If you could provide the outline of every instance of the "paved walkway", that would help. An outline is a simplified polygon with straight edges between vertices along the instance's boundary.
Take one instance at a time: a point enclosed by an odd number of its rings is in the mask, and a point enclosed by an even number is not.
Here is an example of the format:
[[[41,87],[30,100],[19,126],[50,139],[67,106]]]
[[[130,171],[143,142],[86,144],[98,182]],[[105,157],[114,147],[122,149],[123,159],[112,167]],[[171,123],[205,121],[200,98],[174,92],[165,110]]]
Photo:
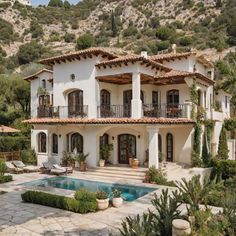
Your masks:
[[[125,203],[122,207],[118,208],[112,207],[104,211],[100,211],[95,213],[91,213],[83,215],[62,210],[34,204],[22,203],[20,194],[23,192],[22,187],[17,184],[21,183],[47,177],[47,175],[38,174],[37,172],[32,174],[23,174],[14,176],[15,182],[0,185],[0,190],[10,191],[9,192],[0,196],[0,235],[8,236],[12,235],[16,236],[41,235],[53,235],[57,236],[64,235],[99,235],[104,236],[112,234],[113,235],[117,235],[122,219],[129,215],[135,215],[139,212],[141,214],[149,208],[152,209],[150,201],[153,197],[153,192],[135,201],[129,203]],[[72,176],[81,178],[84,176],[74,172],[76,173]],[[161,191],[161,187],[155,192],[159,195]],[[111,182],[108,179],[107,182]],[[139,185],[143,185],[140,182]]]

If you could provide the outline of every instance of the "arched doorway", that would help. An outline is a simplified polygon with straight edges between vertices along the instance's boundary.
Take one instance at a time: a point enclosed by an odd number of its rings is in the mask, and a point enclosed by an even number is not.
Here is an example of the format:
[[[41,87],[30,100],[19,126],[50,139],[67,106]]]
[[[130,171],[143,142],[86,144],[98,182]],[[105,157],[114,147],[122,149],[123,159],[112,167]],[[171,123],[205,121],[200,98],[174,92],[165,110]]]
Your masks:
[[[170,133],[168,133],[166,137],[166,160],[170,162],[173,162],[173,135]]]
[[[70,117],[83,116],[83,91],[81,90],[76,90],[74,91],[69,93],[68,96],[68,116]]]
[[[100,93],[100,102],[101,100],[100,104],[101,108],[100,108],[101,113],[101,117],[110,117],[111,110],[110,103],[110,92],[104,89],[102,89]]]
[[[128,134],[120,134],[118,137],[118,160],[120,164],[128,164],[129,162],[129,158],[132,157],[136,157],[136,138],[134,135]]]
[[[83,153],[83,136],[79,133],[70,133],[68,134],[67,135],[67,151],[70,152],[74,152],[75,148],[77,151],[77,153]]]

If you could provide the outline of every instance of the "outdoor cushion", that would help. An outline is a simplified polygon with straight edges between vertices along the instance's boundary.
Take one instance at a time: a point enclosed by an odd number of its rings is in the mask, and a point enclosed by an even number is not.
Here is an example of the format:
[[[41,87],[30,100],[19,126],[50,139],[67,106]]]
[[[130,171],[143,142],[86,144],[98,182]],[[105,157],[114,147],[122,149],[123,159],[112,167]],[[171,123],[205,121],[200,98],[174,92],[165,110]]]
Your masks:
[[[50,173],[53,174],[62,174],[66,172],[66,170],[55,169],[51,169]]]
[[[67,170],[63,167],[57,164],[55,164],[52,166],[56,169],[61,170],[65,170],[63,171]]]
[[[21,168],[23,168],[27,166],[21,161],[13,161],[13,163],[16,167]]]
[[[7,168],[11,169],[15,169],[15,166],[10,162],[5,162],[5,163],[7,167]]]

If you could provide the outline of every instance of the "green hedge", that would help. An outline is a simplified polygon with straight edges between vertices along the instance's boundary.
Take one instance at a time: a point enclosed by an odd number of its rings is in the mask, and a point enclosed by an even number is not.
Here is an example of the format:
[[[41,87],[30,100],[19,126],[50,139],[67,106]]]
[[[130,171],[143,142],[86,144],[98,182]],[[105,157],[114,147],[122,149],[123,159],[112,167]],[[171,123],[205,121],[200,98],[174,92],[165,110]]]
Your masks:
[[[97,208],[96,201],[81,201],[68,197],[51,194],[37,191],[27,191],[21,195],[23,201],[52,207],[59,208],[61,209],[83,214],[89,212],[95,212]]]
[[[30,144],[30,140],[27,137],[23,136],[2,136],[4,137],[0,137],[0,151],[3,152],[15,151],[19,150],[23,150],[29,148]]]
[[[227,180],[225,179],[234,178],[232,177],[236,176],[236,161],[234,160],[214,160],[213,163],[213,171],[214,175],[217,175],[218,177],[222,177],[222,179]]]
[[[4,183],[9,182],[13,180],[13,177],[10,175],[2,175],[4,176],[0,176],[0,183]]]

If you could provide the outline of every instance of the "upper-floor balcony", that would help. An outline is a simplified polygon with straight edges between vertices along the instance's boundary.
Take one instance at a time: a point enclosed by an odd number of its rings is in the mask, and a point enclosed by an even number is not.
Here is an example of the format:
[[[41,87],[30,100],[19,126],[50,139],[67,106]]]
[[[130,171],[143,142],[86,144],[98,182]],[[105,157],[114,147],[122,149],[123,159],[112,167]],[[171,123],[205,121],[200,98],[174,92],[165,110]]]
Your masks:
[[[49,106],[39,106],[37,109],[37,117],[40,118],[84,118],[88,116],[88,106],[86,105],[78,105],[74,106],[55,106],[57,107]]]
[[[167,118],[189,118],[190,104],[186,103],[187,104],[142,104],[142,117],[147,117],[158,118],[162,117]],[[58,106],[54,107],[50,106],[42,106],[38,107],[37,111],[37,117],[40,118],[83,118],[88,117],[88,105],[78,105],[76,106]],[[103,105],[97,107],[97,118],[132,118],[132,109],[131,104],[124,104],[122,105]]]

